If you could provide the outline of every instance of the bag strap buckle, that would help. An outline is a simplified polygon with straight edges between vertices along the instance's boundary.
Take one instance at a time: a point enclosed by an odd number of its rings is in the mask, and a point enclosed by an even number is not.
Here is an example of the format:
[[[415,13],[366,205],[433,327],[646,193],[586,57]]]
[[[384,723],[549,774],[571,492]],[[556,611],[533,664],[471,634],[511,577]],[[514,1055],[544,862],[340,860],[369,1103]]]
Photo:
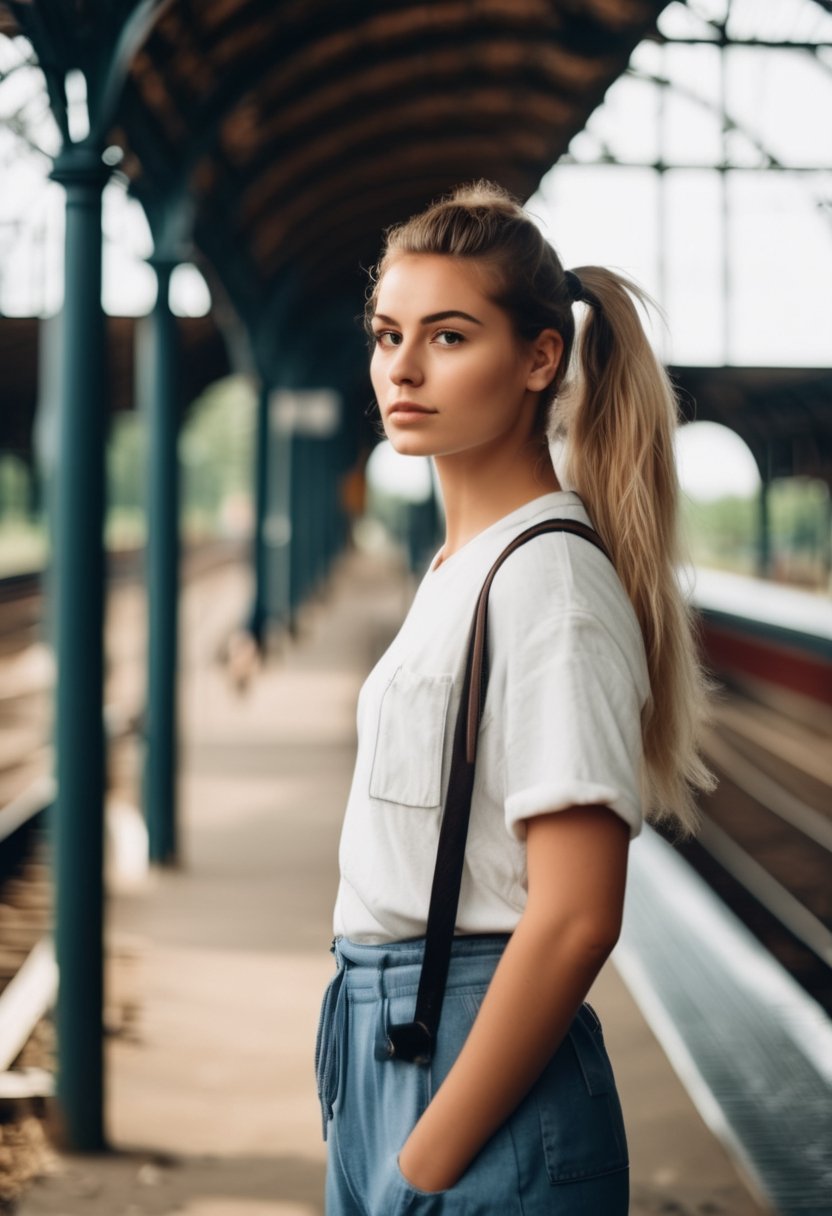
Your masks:
[[[432,1058],[434,1047],[434,1038],[428,1028],[421,1021],[395,1024],[388,1026],[387,1039],[387,1057],[399,1059],[418,1064],[428,1064]]]

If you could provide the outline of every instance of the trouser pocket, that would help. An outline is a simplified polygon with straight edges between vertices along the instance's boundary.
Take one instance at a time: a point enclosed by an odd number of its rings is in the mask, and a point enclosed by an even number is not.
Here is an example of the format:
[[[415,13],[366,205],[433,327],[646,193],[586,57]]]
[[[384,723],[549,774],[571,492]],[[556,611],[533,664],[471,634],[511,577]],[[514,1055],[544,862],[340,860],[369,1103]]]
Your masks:
[[[551,1184],[566,1183],[627,1169],[628,1153],[623,1118],[612,1069],[597,1016],[590,1008],[582,1005],[566,1037],[534,1087],[547,1173]]]
[[[329,1204],[335,1214],[339,1211],[334,1195],[355,1196],[356,1210],[375,1216],[396,1216],[402,1190],[397,1175],[396,1156],[428,1102],[428,1080],[426,1067],[382,1056],[377,1046],[384,1041],[387,1021],[404,1021],[412,1008],[413,996],[378,999],[350,993],[344,1001],[343,1023],[349,1041],[342,1053],[338,1094],[329,1131],[328,1183]]]

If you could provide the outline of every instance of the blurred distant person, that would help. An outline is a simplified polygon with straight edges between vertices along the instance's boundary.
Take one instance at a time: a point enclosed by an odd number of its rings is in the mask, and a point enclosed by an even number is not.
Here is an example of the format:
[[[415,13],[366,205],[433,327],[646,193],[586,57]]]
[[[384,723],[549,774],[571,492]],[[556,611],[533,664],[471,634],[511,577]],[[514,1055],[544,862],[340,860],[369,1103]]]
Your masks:
[[[323,1000],[316,1060],[328,1150],[327,1216],[506,1213],[621,1216],[628,1211],[628,1154],[621,1110],[599,1020],[584,998],[620,933],[629,842],[648,816],[685,835],[695,828],[694,790],[714,783],[697,750],[708,687],[697,660],[688,612],[675,578],[677,487],[673,443],[677,414],[673,393],[644,333],[633,301],[644,297],[631,282],[600,266],[567,271],[521,206],[494,184],[481,183],[458,191],[389,232],[367,304],[373,386],[387,437],[398,453],[433,457],[445,507],[446,539],[419,586],[408,617],[361,690],[356,766],[339,848],[341,878],[334,917],[337,970]],[[550,520],[564,520],[578,531],[544,531],[510,553],[495,575],[489,598],[488,683],[480,720],[471,812],[445,992],[437,1031],[414,1017],[440,829],[445,809],[472,616],[484,580],[511,540]],[[549,436],[565,439],[567,490],[551,462]]]
[[[250,684],[263,667],[265,643],[263,636],[250,627],[241,627],[233,630],[226,640],[224,657],[226,667],[232,687],[240,694],[246,692]]]

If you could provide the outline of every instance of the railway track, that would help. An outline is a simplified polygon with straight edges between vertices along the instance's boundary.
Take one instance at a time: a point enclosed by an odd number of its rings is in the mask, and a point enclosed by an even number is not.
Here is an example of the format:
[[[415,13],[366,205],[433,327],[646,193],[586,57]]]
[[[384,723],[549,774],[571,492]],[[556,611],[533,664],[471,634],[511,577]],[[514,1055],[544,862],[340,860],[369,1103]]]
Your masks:
[[[801,986],[832,1016],[832,753],[829,736],[820,729],[815,735],[804,726],[797,727],[773,710],[726,693],[705,751],[721,784],[702,804],[703,826],[696,840],[678,846],[681,853]]]
[[[41,624],[41,609],[43,601],[40,574],[25,574],[0,579],[0,657],[18,653],[21,648],[35,641],[39,635]]]
[[[41,809],[20,823],[0,841],[0,1102],[34,1096],[44,1096],[51,1092],[51,1072],[45,1059],[41,1068],[11,1070],[54,997],[57,980],[51,941],[53,923],[51,875],[48,852],[48,829]]]

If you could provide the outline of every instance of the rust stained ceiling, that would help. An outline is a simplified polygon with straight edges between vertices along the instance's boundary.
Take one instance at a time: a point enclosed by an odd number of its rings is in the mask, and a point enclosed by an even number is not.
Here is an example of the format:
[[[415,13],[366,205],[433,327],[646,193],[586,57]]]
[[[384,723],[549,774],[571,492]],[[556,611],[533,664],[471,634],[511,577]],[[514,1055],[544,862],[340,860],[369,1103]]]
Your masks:
[[[124,167],[142,199],[167,191],[193,200],[196,240],[240,304],[243,293],[255,310],[288,278],[302,294],[356,284],[360,266],[375,259],[381,230],[460,181],[482,176],[496,179],[523,198],[531,194],[623,70],[636,43],[652,30],[666,0],[436,0],[432,3],[300,0],[176,0],[167,6],[133,62],[119,122],[128,153]]]

